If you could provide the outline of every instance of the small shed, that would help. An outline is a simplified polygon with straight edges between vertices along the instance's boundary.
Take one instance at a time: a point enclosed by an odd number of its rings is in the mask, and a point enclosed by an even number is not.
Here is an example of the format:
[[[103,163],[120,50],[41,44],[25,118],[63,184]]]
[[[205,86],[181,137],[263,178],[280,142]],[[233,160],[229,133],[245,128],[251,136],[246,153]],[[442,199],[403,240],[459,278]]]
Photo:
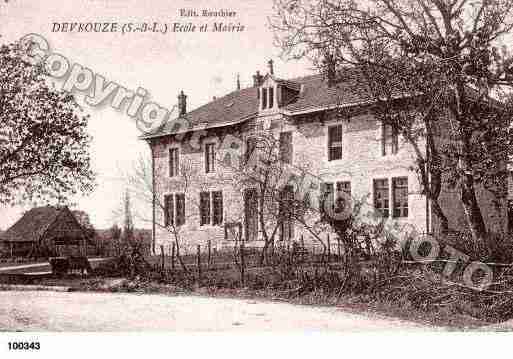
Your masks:
[[[92,244],[87,238],[84,230],[67,206],[47,206],[34,208],[25,213],[14,225],[1,235],[0,240],[4,254],[13,257],[44,257],[70,255],[86,255]]]

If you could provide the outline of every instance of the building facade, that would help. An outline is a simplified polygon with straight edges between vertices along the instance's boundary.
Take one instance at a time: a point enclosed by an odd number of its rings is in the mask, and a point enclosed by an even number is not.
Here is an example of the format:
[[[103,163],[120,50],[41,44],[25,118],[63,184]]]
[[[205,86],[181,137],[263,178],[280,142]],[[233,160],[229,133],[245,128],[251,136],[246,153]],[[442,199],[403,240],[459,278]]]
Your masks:
[[[192,250],[197,244],[204,245],[209,240],[213,246],[220,248],[233,245],[233,239],[226,227],[240,227],[242,238],[257,245],[261,239],[261,224],[255,214],[259,210],[258,191],[250,185],[241,185],[240,168],[226,160],[226,156],[235,155],[244,160],[256,138],[270,136],[276,139],[281,160],[288,166],[309,173],[309,192],[320,195],[309,196],[310,206],[322,212],[321,193],[333,193],[341,191],[363,204],[360,213],[372,220],[377,216],[384,219],[391,228],[401,228],[420,233],[437,231],[437,224],[428,202],[422,192],[415,168],[414,152],[396,132],[372,116],[368,108],[369,99],[354,89],[359,86],[357,79],[331,85],[320,74],[287,80],[275,77],[272,60],[267,74],[263,76],[258,72],[253,77],[253,86],[235,91],[194,110],[187,111],[187,98],[182,92],[178,98],[180,114],[178,119],[169,122],[157,132],[143,138],[150,144],[152,155],[154,195],[154,223],[153,234],[155,246],[171,246],[175,234],[179,234],[182,250]],[[441,195],[441,204],[450,214],[450,227],[458,229],[464,222],[463,208],[451,197],[455,194],[444,188]],[[487,223],[496,229],[504,227],[505,214],[492,208],[492,198],[483,190],[478,193]],[[303,225],[291,221],[287,226],[280,225],[278,238],[282,240],[296,240],[313,241],[311,234]]]

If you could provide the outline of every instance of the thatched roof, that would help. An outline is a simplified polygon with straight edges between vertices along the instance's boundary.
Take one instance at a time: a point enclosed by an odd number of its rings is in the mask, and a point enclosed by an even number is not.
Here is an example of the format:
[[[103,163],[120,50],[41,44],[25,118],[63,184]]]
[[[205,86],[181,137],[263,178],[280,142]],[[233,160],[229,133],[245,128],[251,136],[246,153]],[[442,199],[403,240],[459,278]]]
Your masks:
[[[44,238],[49,236],[54,228],[60,227],[58,222],[66,222],[67,226],[66,232],[68,232],[70,238],[77,238],[83,236],[83,230],[80,225],[67,207],[62,207],[47,206],[34,208],[25,213],[20,220],[19,220],[11,227],[7,231],[1,235],[1,240],[9,242],[37,242]],[[66,233],[62,233],[62,229],[58,228],[60,233],[66,235]]]

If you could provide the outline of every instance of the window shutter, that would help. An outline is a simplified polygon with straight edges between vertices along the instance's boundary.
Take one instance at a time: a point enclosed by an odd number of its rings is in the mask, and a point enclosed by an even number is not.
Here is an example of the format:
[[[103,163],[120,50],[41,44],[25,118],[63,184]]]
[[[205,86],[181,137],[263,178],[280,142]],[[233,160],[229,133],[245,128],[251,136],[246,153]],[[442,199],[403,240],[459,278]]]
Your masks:
[[[178,150],[177,148],[173,148],[169,150],[169,176],[172,177],[176,176],[180,173],[178,173],[179,165],[179,155]]]
[[[383,217],[389,217],[389,212],[390,208],[389,203],[389,186],[388,179],[376,179],[373,181],[374,191],[374,206],[376,210],[380,212]]]
[[[328,127],[328,159],[329,161],[341,159],[342,157],[342,127],[343,126],[339,125]]]
[[[256,146],[256,142],[257,142],[256,138],[252,137],[248,137],[246,141],[245,161],[246,164],[249,160],[250,160],[254,150],[255,150]]]
[[[334,189],[333,184],[333,183],[321,183],[320,187],[321,189],[319,205],[319,209],[321,221],[326,219],[326,214],[325,210],[328,205],[330,209],[333,204]]]
[[[215,191],[217,192],[212,192],[213,210],[213,225],[217,225],[222,224],[223,220],[223,201],[222,192],[220,191]]]
[[[393,189],[392,193],[393,213],[393,217],[408,217],[408,179],[409,178],[405,177],[392,178],[392,185]]]
[[[205,225],[210,224],[210,193],[208,192],[200,192],[200,225]]]
[[[164,198],[164,223],[165,227],[167,227],[173,224],[174,220],[174,205],[173,196],[171,195],[166,195]]]
[[[176,225],[179,226],[185,224],[185,195],[183,194],[176,194]]]
[[[205,171],[206,173],[210,173],[214,171],[215,161],[215,144],[211,143],[207,143],[209,144],[205,144]]]

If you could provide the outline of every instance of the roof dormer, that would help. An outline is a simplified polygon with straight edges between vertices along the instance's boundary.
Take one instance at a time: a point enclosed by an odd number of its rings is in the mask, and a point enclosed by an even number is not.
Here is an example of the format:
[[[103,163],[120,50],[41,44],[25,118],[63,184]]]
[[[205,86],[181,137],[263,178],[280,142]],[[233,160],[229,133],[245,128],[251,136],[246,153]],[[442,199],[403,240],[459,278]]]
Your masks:
[[[278,85],[272,75],[268,74],[264,78],[258,90],[259,92],[259,111],[270,111],[274,110],[278,108],[278,103],[276,94],[278,93]]]
[[[254,86],[258,88],[259,112],[273,112],[297,99],[301,90],[301,85],[298,83],[277,78],[274,73],[274,64],[273,60],[268,60],[268,73],[263,77],[258,70],[254,76],[253,74]]]

